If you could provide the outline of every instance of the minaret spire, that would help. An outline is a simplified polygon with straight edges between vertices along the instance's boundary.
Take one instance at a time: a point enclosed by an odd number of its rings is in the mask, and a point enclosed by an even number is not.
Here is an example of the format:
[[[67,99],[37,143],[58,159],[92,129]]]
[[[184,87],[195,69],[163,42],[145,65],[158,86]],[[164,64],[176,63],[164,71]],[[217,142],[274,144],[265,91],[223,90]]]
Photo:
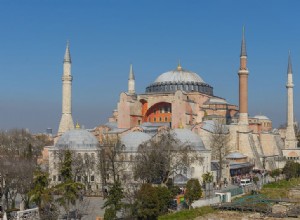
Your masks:
[[[135,77],[134,75],[133,68],[132,64],[130,64],[130,68],[128,82],[128,92],[130,95],[134,95],[135,93]]]
[[[290,50],[289,52],[288,60],[287,77],[287,82],[286,86],[287,90],[287,126],[286,131],[285,148],[296,148],[297,144],[294,127],[294,117],[293,98],[293,89],[294,85],[293,82],[293,78],[291,57]]]
[[[133,68],[132,64],[130,64],[129,78],[129,79],[133,79],[134,80],[135,79],[134,75]]]
[[[292,74],[292,68],[291,57],[291,53],[289,49],[288,62],[288,67],[287,72],[288,74]]]
[[[245,32],[245,27],[243,27],[242,36],[241,52],[240,57],[240,67],[238,72],[239,78],[239,125],[243,125],[243,129],[241,128],[243,130],[248,130],[248,78],[249,72],[247,66],[247,55],[246,51]]]
[[[67,44],[65,53],[64,58],[64,62],[70,62],[71,64],[71,59],[69,45],[69,41],[67,41]]]
[[[70,53],[69,42],[67,42],[66,50],[65,52],[63,65],[62,88],[62,115],[58,131],[58,134],[62,134],[67,131],[73,129],[74,129],[74,125],[72,117],[72,104],[71,99],[72,83],[71,64],[71,58]]]
[[[242,35],[241,51],[240,57],[241,56],[247,56],[246,48],[245,35],[245,26],[243,26]]]

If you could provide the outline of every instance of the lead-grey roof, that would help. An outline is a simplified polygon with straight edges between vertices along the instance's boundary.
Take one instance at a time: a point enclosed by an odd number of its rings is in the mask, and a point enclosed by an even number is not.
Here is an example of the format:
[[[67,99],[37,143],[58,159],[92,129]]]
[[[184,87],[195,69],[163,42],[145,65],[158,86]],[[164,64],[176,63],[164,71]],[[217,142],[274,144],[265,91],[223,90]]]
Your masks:
[[[180,70],[176,69],[164,73],[157,77],[157,78],[154,83],[173,82],[194,82],[205,83],[203,79],[197,74],[191,71],[186,70],[182,69]]]
[[[252,118],[255,118],[261,120],[270,120],[267,116],[263,115],[256,115]]]
[[[173,129],[171,132],[171,134],[173,134],[175,138],[179,140],[182,144],[189,145],[195,149],[193,150],[201,151],[206,149],[202,140],[201,137],[190,130],[186,129]]]
[[[222,126],[222,129],[224,133],[228,133],[229,131],[228,126],[224,125],[221,125],[216,122],[212,120],[206,120],[208,121],[203,121],[203,124],[202,129],[203,129],[209,132],[214,133],[218,127],[216,126]]]
[[[69,41],[67,41],[67,44],[65,53],[64,58],[64,62],[68,62],[71,63],[71,58],[69,46]]]
[[[137,131],[133,131],[135,132],[130,132],[126,134],[121,137],[121,144],[124,145],[125,145],[125,151],[135,152],[137,151],[139,146],[145,142],[151,139],[151,135],[147,134],[143,132]]]
[[[241,56],[247,56],[246,48],[245,35],[245,27],[243,26],[242,36],[241,51]]]
[[[228,159],[240,159],[248,157],[247,156],[239,152],[234,152],[229,154],[225,157]]]
[[[64,149],[67,148],[73,150],[93,150],[97,149],[99,143],[96,137],[85,129],[75,129],[64,133],[58,140],[54,146],[60,149]]]
[[[291,55],[290,51],[289,50],[288,63],[288,67],[287,72],[288,74],[292,74],[292,68]]]
[[[224,99],[217,97],[212,97],[206,101],[205,104],[228,104],[225,99]]]

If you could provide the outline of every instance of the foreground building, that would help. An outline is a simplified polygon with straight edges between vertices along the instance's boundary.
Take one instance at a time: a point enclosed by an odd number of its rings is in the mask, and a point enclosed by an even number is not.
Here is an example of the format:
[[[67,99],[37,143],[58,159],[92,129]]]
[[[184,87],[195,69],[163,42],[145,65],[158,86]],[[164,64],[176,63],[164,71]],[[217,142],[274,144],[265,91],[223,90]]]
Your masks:
[[[52,186],[61,183],[62,179],[60,175],[60,167],[63,160],[64,154],[67,149],[71,152],[73,160],[72,167],[74,178],[77,182],[81,182],[85,184],[87,194],[96,195],[100,193],[101,186],[101,177],[100,172],[98,168],[99,154],[100,147],[98,141],[94,135],[85,129],[81,129],[77,123],[76,129],[71,130],[66,132],[60,137],[54,146],[48,148],[49,156],[49,172]]]

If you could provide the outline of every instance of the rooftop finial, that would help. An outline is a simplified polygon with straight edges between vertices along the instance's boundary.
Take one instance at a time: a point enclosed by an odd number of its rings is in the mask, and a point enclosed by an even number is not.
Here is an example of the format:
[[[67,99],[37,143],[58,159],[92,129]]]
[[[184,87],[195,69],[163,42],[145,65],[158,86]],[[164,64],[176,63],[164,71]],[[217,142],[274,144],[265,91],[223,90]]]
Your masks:
[[[67,44],[64,58],[64,62],[70,62],[71,64],[71,59],[69,45],[69,40],[67,40]]]
[[[182,69],[180,61],[180,60],[179,58],[177,69],[179,71],[183,70]]]
[[[133,70],[133,66],[134,65],[130,64],[130,68],[129,77],[129,81],[130,79],[134,80],[135,79]]]
[[[292,74],[292,68],[291,57],[291,53],[289,49],[288,63],[288,68],[287,72],[288,74]]]
[[[243,26],[242,34],[242,38],[241,51],[241,56],[247,56],[246,48],[245,35],[245,26]]]
[[[75,127],[76,129],[80,129],[81,127],[79,123],[77,122]]]

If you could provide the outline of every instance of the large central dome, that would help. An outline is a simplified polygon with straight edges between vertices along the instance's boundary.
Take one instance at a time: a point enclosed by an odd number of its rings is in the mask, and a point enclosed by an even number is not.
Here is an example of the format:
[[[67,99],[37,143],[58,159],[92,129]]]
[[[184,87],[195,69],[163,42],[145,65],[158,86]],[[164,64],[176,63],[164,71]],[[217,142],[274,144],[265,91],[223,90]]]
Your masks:
[[[175,70],[169,71],[162,74],[155,80],[155,83],[172,82],[194,82],[205,83],[203,79],[197,74],[191,71],[189,71],[182,69],[180,65]]]
[[[213,96],[213,89],[211,86],[204,82],[204,81],[199,75],[194,72],[186,70],[183,69],[180,64],[179,64],[177,68],[174,70],[169,71],[164,73],[157,77],[157,79],[151,84],[146,88],[146,93],[172,93],[178,91],[176,90],[181,90],[187,92],[198,92]]]

